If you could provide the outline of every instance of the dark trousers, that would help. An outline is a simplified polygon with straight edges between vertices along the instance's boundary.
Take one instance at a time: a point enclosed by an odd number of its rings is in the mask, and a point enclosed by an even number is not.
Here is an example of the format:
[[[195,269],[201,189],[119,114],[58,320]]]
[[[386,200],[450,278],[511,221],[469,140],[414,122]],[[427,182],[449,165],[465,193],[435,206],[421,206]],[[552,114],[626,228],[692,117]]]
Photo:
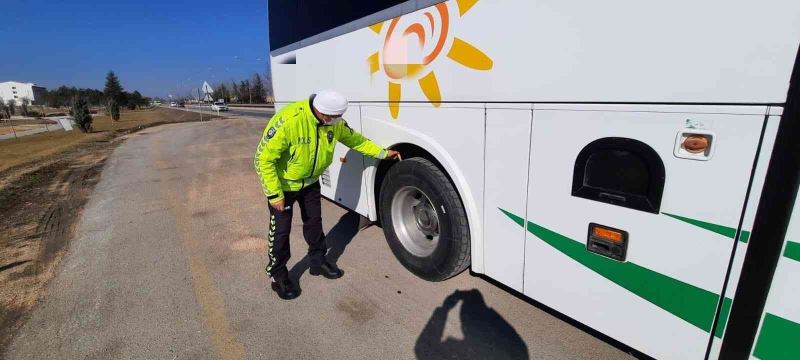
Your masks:
[[[284,279],[288,277],[288,271],[286,265],[290,257],[290,247],[289,243],[294,203],[298,202],[300,206],[304,237],[309,246],[308,255],[311,266],[318,266],[322,264],[327,250],[325,244],[324,236],[322,228],[320,186],[318,182],[297,192],[284,192],[285,202],[285,208],[283,212],[279,212],[270,206],[270,220],[268,240],[268,259],[266,271],[273,279]]]

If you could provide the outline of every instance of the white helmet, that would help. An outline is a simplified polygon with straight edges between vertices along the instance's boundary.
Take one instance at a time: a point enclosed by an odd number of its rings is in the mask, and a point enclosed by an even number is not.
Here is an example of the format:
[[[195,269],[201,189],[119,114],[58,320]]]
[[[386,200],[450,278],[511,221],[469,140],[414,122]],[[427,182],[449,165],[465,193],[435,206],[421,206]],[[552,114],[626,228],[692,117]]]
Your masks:
[[[343,115],[346,111],[348,107],[348,102],[344,95],[338,92],[331,90],[323,90],[318,92],[314,98],[313,103],[314,108],[319,112],[326,115],[339,116]]]

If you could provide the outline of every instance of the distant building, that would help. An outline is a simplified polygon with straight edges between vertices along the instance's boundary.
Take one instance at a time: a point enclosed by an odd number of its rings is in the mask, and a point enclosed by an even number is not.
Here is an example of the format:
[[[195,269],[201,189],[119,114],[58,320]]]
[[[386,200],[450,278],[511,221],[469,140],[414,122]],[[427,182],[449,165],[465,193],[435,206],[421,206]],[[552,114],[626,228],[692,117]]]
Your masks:
[[[22,99],[26,98],[34,105],[42,105],[45,97],[46,88],[37,86],[33,83],[24,83],[12,81],[5,82],[0,82],[0,96],[6,103],[10,100],[14,100],[17,104],[21,104]]]

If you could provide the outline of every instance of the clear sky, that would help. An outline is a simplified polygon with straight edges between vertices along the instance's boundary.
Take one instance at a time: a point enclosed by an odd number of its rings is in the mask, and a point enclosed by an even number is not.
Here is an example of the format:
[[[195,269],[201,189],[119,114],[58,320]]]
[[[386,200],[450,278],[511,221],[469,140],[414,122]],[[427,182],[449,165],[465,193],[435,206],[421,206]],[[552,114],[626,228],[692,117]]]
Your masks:
[[[205,80],[212,84],[233,79],[241,80],[257,72],[264,75],[268,70],[267,0],[32,0],[2,0],[0,9],[0,82],[11,80],[36,83],[51,89],[63,85],[102,89],[106,72],[113,69],[127,91],[139,90],[145,96],[185,95],[193,88],[200,87]]]

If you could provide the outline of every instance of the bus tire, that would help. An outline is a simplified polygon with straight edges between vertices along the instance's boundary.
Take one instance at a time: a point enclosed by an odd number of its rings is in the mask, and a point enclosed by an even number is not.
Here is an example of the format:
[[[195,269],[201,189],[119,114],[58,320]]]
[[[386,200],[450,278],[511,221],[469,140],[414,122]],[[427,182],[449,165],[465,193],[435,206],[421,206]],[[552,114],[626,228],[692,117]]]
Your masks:
[[[397,259],[410,271],[421,278],[430,281],[441,281],[457,275],[470,265],[470,235],[466,213],[457,191],[442,171],[429,160],[421,158],[412,158],[400,162],[390,168],[382,183],[379,202],[381,221],[388,244]]]

